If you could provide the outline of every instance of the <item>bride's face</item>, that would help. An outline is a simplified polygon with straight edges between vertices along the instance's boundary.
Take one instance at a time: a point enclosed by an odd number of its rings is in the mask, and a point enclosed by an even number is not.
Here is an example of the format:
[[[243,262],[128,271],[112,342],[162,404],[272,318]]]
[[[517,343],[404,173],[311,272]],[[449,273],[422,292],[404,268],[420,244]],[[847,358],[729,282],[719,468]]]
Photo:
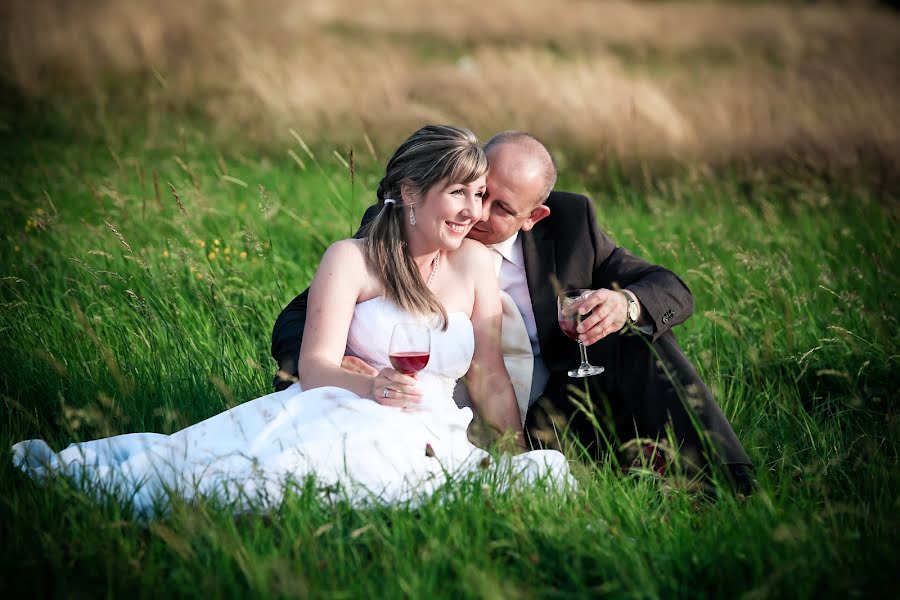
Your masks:
[[[481,216],[482,199],[486,188],[486,178],[483,176],[469,183],[455,183],[443,180],[430,187],[424,194],[421,202],[415,204],[416,225],[408,225],[409,235],[418,236],[428,245],[436,245],[439,249],[450,250],[458,248],[463,240]]]

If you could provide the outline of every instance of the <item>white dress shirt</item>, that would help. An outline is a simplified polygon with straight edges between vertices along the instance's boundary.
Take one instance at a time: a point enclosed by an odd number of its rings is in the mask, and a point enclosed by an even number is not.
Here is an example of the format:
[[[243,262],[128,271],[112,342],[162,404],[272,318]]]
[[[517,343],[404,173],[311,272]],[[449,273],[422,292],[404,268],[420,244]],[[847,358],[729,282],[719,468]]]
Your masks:
[[[533,374],[529,399],[529,405],[534,403],[543,392],[549,377],[549,372],[542,358],[537,333],[536,323],[527,283],[522,243],[517,231],[513,236],[504,241],[490,247],[504,258],[500,263],[498,277],[499,287],[510,296],[521,314],[531,345],[534,362]]]

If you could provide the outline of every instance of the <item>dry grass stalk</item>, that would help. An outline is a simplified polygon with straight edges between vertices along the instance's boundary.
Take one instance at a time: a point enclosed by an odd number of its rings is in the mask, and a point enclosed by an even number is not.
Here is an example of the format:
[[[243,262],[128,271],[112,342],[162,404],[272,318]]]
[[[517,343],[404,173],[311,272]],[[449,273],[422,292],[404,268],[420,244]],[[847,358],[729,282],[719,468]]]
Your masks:
[[[838,158],[870,146],[887,155],[900,146],[900,81],[896,76],[900,54],[900,18],[861,4],[848,7],[667,2],[650,4],[499,0],[486,12],[478,0],[394,0],[376,5],[360,0],[297,3],[286,0],[95,1],[72,7],[66,2],[9,0],[0,30],[3,49],[0,75],[20,92],[34,97],[51,96],[72,86],[105,101],[109,76],[146,75],[143,91],[147,105],[199,106],[228,131],[265,139],[294,127],[336,143],[365,139],[371,153],[376,152],[368,136],[391,143],[414,127],[431,120],[469,125],[485,136],[502,128],[527,128],[555,144],[586,149],[592,154],[710,160],[752,154],[780,154],[799,147],[821,149]]]

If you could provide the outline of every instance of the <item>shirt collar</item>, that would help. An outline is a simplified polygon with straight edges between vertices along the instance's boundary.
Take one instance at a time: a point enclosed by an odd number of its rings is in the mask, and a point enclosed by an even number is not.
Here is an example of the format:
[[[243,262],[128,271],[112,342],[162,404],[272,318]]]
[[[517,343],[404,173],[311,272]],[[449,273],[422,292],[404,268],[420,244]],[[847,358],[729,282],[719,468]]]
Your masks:
[[[519,237],[519,232],[517,231],[512,236],[505,240],[490,246],[508,261],[517,266],[524,268],[524,263],[523,254],[521,248],[521,244],[517,244]]]

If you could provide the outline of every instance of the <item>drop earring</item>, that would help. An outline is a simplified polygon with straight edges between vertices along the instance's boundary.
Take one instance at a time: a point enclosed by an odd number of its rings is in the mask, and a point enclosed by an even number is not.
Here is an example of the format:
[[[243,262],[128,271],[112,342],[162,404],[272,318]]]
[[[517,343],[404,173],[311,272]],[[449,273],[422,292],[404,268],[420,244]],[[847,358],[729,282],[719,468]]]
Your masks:
[[[413,206],[409,206],[409,219],[410,225],[416,225],[416,221],[415,210]]]

